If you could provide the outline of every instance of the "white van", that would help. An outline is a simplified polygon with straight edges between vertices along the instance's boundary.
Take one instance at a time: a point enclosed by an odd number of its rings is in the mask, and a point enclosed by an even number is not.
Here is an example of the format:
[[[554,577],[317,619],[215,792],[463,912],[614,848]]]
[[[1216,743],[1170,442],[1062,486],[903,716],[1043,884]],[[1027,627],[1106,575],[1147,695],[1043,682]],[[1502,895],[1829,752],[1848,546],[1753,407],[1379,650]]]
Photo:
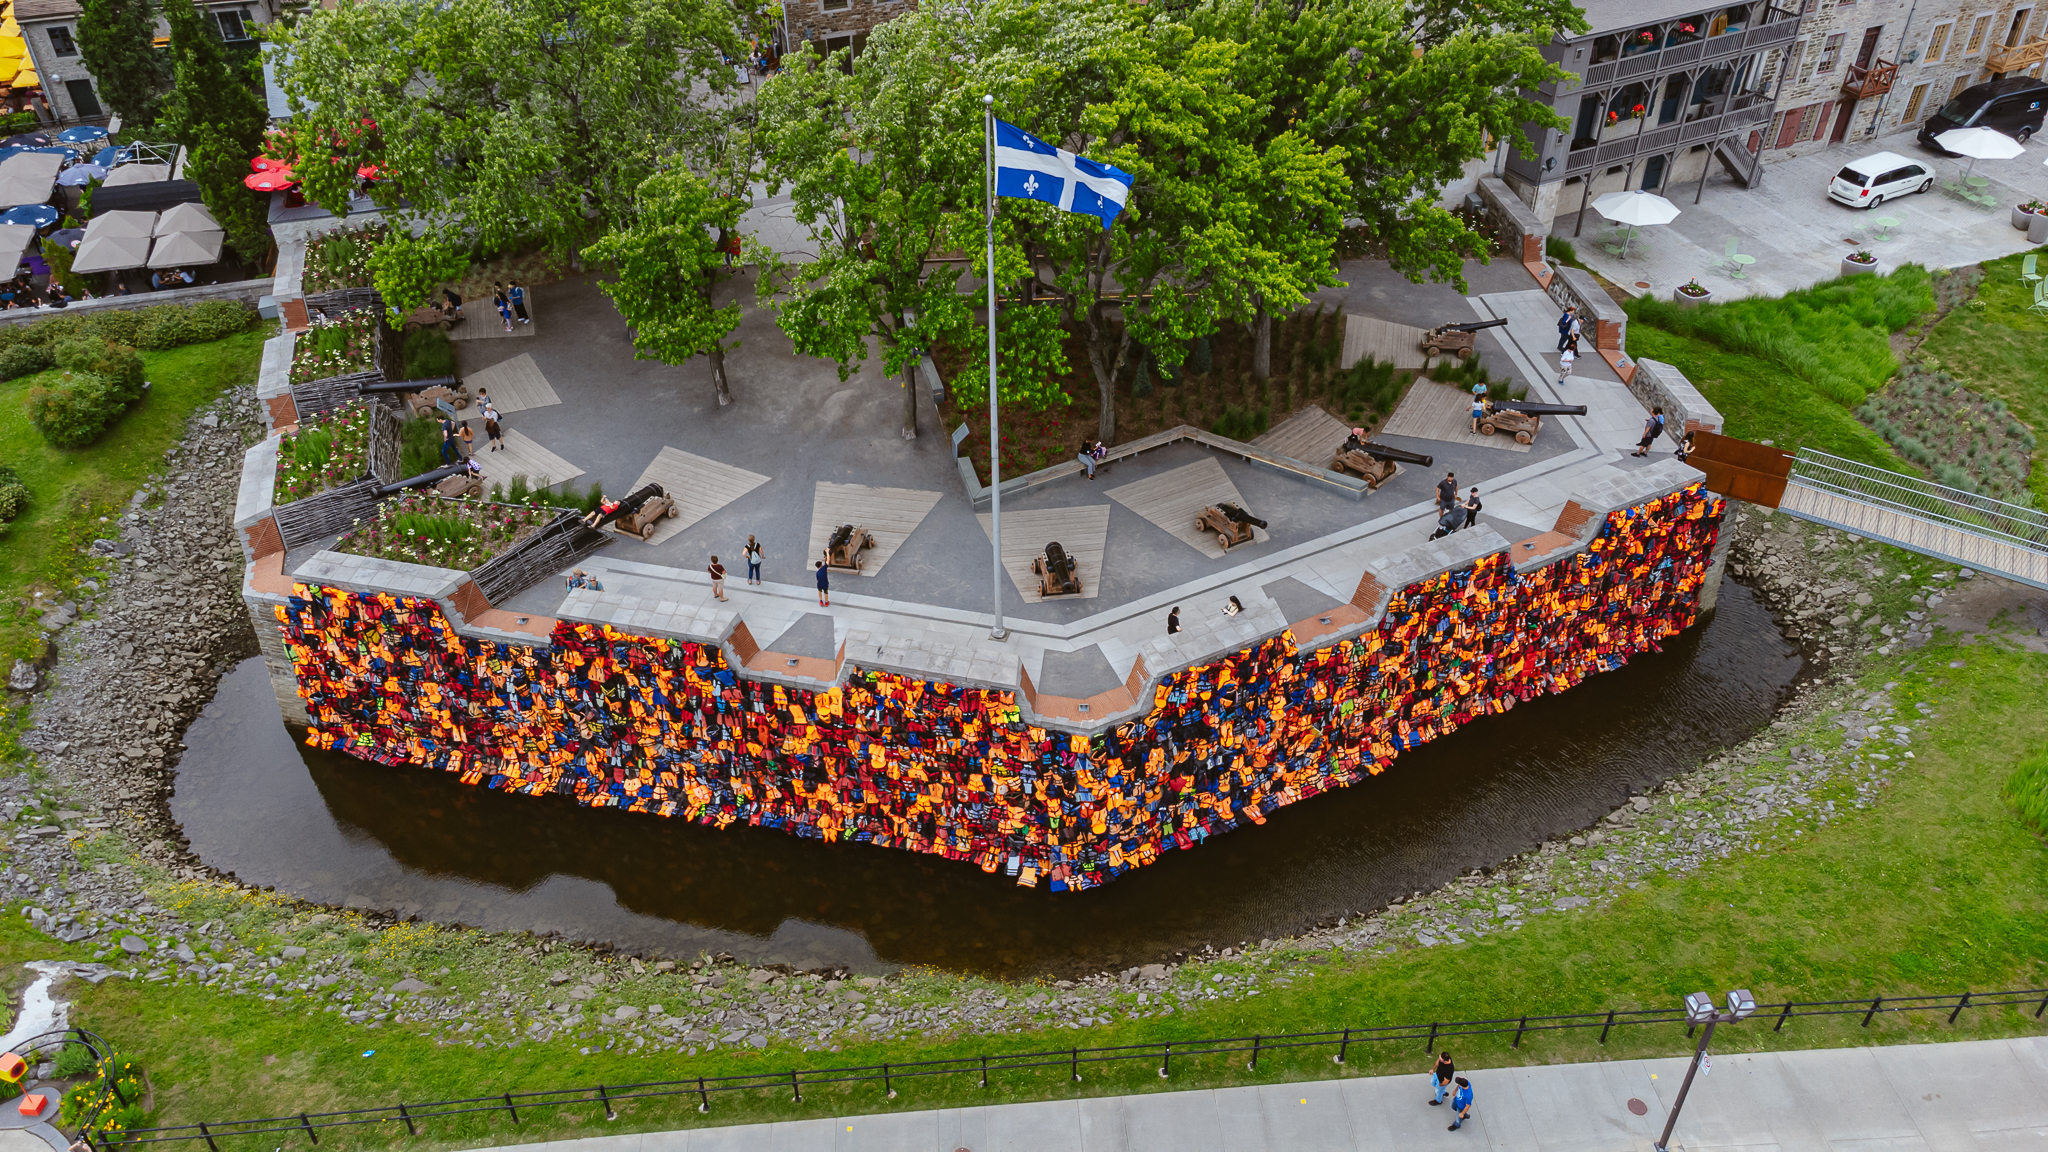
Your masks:
[[[1934,177],[1928,166],[1891,152],[1880,152],[1854,161],[1841,169],[1830,182],[1828,193],[1831,198],[1854,207],[1873,208],[1883,201],[1912,193],[1924,193],[1932,186]]]

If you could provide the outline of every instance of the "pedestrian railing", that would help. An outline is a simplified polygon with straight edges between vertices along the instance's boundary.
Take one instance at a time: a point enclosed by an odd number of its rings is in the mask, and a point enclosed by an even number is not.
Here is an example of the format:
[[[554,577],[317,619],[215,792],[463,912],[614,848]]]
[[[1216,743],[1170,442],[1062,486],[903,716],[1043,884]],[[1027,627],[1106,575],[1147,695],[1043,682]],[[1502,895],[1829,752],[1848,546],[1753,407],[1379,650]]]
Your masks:
[[[1790,478],[1791,483],[2033,552],[2048,550],[2048,515],[2036,509],[1969,492],[1801,447],[1797,452]]]
[[[1536,1033],[1598,1029],[1602,1045],[1616,1028],[1683,1023],[1693,1033],[1682,1006],[1668,1009],[1630,1009],[1187,1040],[1100,1047],[1083,1047],[874,1064],[501,1093],[467,1098],[262,1118],[133,1129],[106,1137],[88,1127],[79,1134],[94,1148],[165,1142],[203,1141],[211,1152],[219,1152],[221,1139],[259,1134],[274,1139],[300,1132],[317,1146],[321,1129],[400,1124],[413,1137],[427,1120],[478,1114],[502,1114],[516,1125],[523,1114],[543,1109],[590,1108],[613,1120],[621,1102],[663,1098],[694,1098],[700,1112],[710,1112],[714,1096],[749,1093],[786,1094],[800,1104],[805,1090],[845,1084],[877,1084],[888,1099],[897,1098],[897,1084],[939,1077],[970,1077],[985,1089],[1007,1074],[1058,1068],[1079,1082],[1084,1067],[1123,1064],[1154,1068],[1162,1079],[1171,1075],[1176,1062],[1242,1056],[1251,1072],[1266,1055],[1289,1050],[1327,1050],[1335,1064],[1344,1065],[1353,1047],[1376,1044],[1419,1044],[1426,1053],[1451,1037],[1512,1035],[1512,1048]],[[1751,1021],[1771,1020],[1775,1032],[1797,1017],[1861,1016],[1861,1027],[1869,1027],[1880,1013],[1943,1013],[1952,1025],[1966,1008],[2028,1007],[2036,1020],[2048,1011],[2048,988],[1760,1005]]]

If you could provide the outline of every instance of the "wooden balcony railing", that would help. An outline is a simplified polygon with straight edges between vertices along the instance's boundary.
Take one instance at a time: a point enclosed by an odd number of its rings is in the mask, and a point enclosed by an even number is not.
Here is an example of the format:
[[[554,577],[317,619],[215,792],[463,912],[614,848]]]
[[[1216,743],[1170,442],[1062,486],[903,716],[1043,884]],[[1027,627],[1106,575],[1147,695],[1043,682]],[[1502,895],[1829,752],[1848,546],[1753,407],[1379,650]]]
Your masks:
[[[1897,77],[1898,65],[1892,62],[1877,60],[1867,67],[1852,65],[1848,67],[1843,86],[1844,93],[1856,100],[1868,99],[1885,94],[1891,89]]]
[[[1985,68],[1994,73],[2008,73],[2022,70],[2048,60],[2048,38],[2014,46],[1995,48],[1986,59]]]

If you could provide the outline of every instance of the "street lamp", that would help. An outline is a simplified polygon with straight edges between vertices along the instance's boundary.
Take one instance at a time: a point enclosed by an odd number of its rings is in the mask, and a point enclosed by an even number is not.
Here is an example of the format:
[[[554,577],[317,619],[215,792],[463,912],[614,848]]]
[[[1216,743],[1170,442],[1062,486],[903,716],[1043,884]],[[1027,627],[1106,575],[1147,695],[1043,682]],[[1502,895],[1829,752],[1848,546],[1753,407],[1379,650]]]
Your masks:
[[[1738,989],[1727,994],[1727,1011],[1718,1011],[1711,997],[1701,991],[1685,996],[1686,1017],[1689,1023],[1704,1026],[1700,1041],[1670,1112],[1663,1133],[1653,1146],[1656,1152],[1669,1152],[1669,1143],[1695,1075],[1704,1059],[1716,1024],[1742,1021],[1754,1013],[1758,1007],[1754,997],[1747,989]]]

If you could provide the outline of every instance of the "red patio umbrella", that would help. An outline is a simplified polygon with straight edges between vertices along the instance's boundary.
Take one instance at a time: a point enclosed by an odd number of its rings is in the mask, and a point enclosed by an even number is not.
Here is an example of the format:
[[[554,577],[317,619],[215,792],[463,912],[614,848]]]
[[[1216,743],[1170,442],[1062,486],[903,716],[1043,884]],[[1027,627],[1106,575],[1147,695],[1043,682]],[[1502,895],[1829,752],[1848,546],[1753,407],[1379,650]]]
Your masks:
[[[289,170],[291,166],[289,161],[277,159],[266,156],[258,156],[251,159],[250,164],[252,172],[262,172],[278,170]]]
[[[244,183],[250,189],[260,191],[274,191],[289,188],[296,183],[292,170],[288,167],[276,167],[268,170],[257,172],[245,178]]]
[[[372,164],[358,167],[357,172],[358,177],[374,181],[382,178],[383,174],[379,166]]]

